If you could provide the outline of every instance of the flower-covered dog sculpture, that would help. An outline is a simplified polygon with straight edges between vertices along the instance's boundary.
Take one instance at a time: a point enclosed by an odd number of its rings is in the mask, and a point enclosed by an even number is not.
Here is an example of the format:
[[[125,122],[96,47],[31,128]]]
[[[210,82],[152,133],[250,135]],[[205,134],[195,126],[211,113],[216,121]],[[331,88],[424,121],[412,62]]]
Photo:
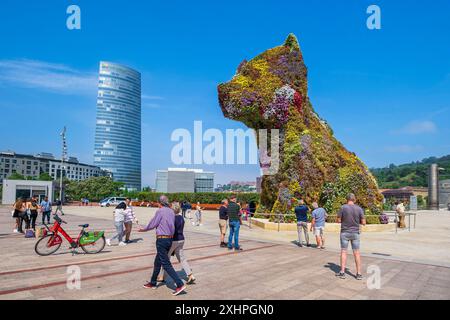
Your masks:
[[[347,193],[351,192],[355,194],[361,206],[374,214],[380,214],[383,195],[379,193],[376,181],[362,161],[353,153],[349,152],[334,136],[331,127],[316,114],[308,98],[307,85],[307,71],[297,39],[291,33],[283,45],[268,50],[249,61],[243,61],[239,66],[236,74],[231,81],[218,85],[219,102],[225,117],[242,122],[252,129],[279,129],[279,169],[276,174],[263,176],[261,202],[268,209],[276,212],[278,204],[277,196],[280,182],[287,182],[290,193],[295,197],[303,197],[307,204],[316,201],[326,208],[329,214],[335,213],[344,202]]]

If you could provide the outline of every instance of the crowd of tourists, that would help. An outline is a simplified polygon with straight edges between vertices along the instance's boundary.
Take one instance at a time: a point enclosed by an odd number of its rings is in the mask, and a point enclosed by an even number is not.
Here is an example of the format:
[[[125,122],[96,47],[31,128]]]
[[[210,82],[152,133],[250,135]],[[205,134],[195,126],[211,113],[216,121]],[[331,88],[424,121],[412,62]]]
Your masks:
[[[178,202],[169,202],[167,196],[162,195],[159,199],[159,208],[146,227],[139,226],[139,232],[144,232],[156,229],[156,252],[153,271],[149,281],[145,284],[144,288],[156,289],[158,285],[166,282],[167,277],[172,278],[176,285],[173,295],[178,295],[186,290],[186,284],[194,284],[195,278],[183,251],[185,240],[184,231],[185,219],[193,220],[192,225],[197,226],[202,226],[202,211],[204,210],[198,202],[195,206],[195,218],[191,217],[192,206],[188,201]],[[347,197],[347,203],[343,205],[337,214],[337,222],[341,224],[340,243],[341,248],[340,257],[340,271],[335,275],[341,278],[346,278],[347,249],[351,243],[356,266],[356,279],[362,280],[360,248],[360,225],[366,225],[363,209],[356,204],[356,196],[350,193]],[[295,205],[294,210],[297,222],[298,242],[298,247],[311,247],[309,232],[313,232],[318,249],[325,249],[325,239],[324,234],[327,212],[314,201],[309,207],[303,199],[296,199],[290,198],[288,203],[283,205],[288,209]],[[239,252],[243,250],[239,242],[239,233],[244,219],[255,214],[256,204],[241,205],[235,195],[221,201],[219,212],[220,247]],[[14,205],[12,215],[15,220],[14,233],[25,233],[24,230],[36,230],[36,222],[39,211],[42,215],[42,224],[50,224],[52,209],[52,204],[47,197],[40,202],[35,197],[28,199],[18,199]],[[113,219],[116,232],[111,238],[106,239],[106,245],[111,246],[116,239],[119,246],[124,246],[131,242],[130,238],[133,224],[139,224],[131,204],[131,198],[117,205],[113,212]],[[180,277],[172,266],[170,259],[172,255],[176,256],[187,277],[185,283]],[[58,199],[55,214],[59,211],[63,215],[62,204]],[[396,209],[403,213],[401,206]],[[228,238],[226,243],[226,235],[228,230]],[[282,196],[282,187],[279,192]]]
[[[45,220],[49,224],[50,224],[52,208],[52,204],[46,196],[40,203],[37,197],[27,198],[29,199],[18,198],[13,206],[12,216],[15,222],[13,233],[29,233],[34,235],[34,233],[36,230],[36,222],[38,217],[39,211],[42,216],[42,224],[45,224]],[[64,215],[61,202],[58,199],[56,212],[59,210],[63,216]]]
[[[347,197],[347,203],[341,207],[337,214],[337,223],[341,223],[340,238],[340,261],[341,269],[336,275],[345,280],[346,274],[347,251],[349,244],[351,244],[356,266],[356,280],[362,280],[360,248],[360,226],[366,224],[366,222],[363,209],[356,204],[356,198],[354,194],[350,193]],[[297,243],[299,247],[303,247],[302,234],[304,235],[306,246],[311,247],[309,236],[309,231],[313,232],[316,242],[316,248],[321,249],[325,249],[325,240],[324,233],[326,220],[328,215],[325,209],[319,206],[317,202],[312,203],[311,219],[308,216],[310,209],[305,203],[303,199],[300,199],[294,210],[297,221],[298,239]],[[308,227],[308,220],[311,220],[309,228]]]

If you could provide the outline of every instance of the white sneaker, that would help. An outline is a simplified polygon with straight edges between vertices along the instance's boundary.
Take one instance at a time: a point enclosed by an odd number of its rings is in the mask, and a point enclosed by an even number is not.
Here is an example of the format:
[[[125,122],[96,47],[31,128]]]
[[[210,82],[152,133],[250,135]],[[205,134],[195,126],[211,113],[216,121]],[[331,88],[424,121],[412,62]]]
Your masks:
[[[127,244],[126,243],[122,241],[123,242],[119,242],[119,246],[126,246]]]
[[[111,246],[111,240],[110,239],[106,239],[106,242],[107,246]]]
[[[18,231],[19,230],[15,229],[14,228],[13,233],[18,233]]]

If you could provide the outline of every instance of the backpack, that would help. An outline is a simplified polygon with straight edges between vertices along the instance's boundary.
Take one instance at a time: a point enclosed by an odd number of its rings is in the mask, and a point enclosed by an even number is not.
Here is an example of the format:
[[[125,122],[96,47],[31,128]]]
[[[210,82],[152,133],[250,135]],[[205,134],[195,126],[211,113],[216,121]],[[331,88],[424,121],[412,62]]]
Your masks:
[[[31,229],[27,229],[29,230],[26,230],[25,234],[25,238],[35,238],[35,234],[33,230]]]

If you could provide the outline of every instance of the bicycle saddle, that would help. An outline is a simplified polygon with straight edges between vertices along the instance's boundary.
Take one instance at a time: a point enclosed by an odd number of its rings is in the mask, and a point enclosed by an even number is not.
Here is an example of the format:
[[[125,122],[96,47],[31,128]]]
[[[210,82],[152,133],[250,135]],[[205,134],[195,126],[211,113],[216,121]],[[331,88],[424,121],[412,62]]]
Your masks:
[[[79,227],[86,228],[90,227],[89,226],[89,224],[82,224],[84,225],[79,225]]]

